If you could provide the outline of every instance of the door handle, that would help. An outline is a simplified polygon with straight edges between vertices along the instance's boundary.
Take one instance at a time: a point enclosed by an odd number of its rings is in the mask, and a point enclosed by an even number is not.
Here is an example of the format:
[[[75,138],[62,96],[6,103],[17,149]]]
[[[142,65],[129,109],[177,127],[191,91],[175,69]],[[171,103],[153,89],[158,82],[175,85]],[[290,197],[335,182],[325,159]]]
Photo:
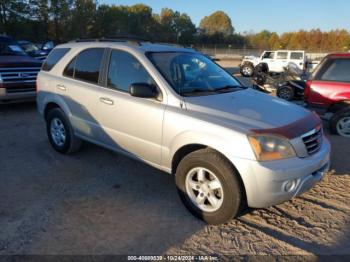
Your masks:
[[[108,105],[113,105],[114,104],[113,100],[109,99],[110,98],[101,97],[99,100],[103,103],[107,104]]]
[[[66,87],[64,85],[60,84],[56,85],[57,88],[63,91],[66,91]]]

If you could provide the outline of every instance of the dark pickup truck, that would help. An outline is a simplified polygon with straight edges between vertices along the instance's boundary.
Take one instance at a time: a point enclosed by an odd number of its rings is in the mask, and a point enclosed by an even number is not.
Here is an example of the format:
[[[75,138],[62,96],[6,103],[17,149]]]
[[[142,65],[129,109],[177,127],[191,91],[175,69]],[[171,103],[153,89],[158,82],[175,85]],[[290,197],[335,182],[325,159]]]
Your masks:
[[[16,42],[10,38],[5,36],[0,36],[0,102],[15,100],[30,99],[34,98],[36,94],[36,79],[37,75],[40,70],[42,62],[28,56]]]

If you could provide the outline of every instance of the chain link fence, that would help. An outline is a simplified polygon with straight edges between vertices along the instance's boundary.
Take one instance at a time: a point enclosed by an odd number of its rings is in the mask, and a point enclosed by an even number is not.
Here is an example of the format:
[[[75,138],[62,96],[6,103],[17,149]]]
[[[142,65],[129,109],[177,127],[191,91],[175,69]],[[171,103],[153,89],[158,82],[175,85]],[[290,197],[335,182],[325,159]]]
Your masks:
[[[214,57],[219,59],[226,60],[224,59],[231,60],[240,60],[245,56],[259,56],[263,53],[264,49],[239,49],[220,46],[222,45],[207,46],[201,45],[203,46],[194,46],[195,49],[203,53]],[[309,61],[318,61],[322,60],[325,56],[333,52],[331,51],[318,50],[316,51],[306,51],[306,56]]]

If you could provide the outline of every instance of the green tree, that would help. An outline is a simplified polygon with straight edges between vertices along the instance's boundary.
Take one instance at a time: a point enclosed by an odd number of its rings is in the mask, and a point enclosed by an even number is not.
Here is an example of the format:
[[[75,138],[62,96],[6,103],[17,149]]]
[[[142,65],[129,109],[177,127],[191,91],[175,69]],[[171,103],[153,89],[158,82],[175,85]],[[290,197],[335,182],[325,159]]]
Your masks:
[[[221,34],[224,36],[228,36],[232,35],[234,31],[234,27],[232,26],[232,22],[230,18],[227,14],[222,11],[217,11],[210,15],[205,17],[201,20],[199,28],[201,29],[202,33],[203,33],[210,36],[211,35]]]
[[[143,4],[138,4],[131,6],[128,8],[129,14],[129,18],[128,22],[129,28],[128,33],[142,37],[149,38],[153,38],[156,34],[155,30],[157,26],[157,22],[155,20],[152,13],[152,9],[148,6]]]
[[[161,35],[162,41],[171,42],[178,42],[184,44],[188,44],[193,42],[193,37],[196,32],[196,28],[191,19],[186,13],[175,12],[168,8],[163,8],[160,14],[158,19],[161,29]]]
[[[72,38],[87,38],[96,37],[94,34],[94,26],[96,15],[96,10],[97,2],[94,0],[74,0],[74,5],[72,11],[72,15],[70,32],[69,37]]]
[[[72,18],[73,0],[50,0],[49,14],[50,18],[49,27],[49,34],[52,39],[57,43],[65,42],[71,39]]]
[[[129,23],[128,25],[129,17],[129,12],[127,7],[123,6],[119,6],[111,5],[113,6],[105,5],[100,5],[97,10],[96,15],[94,30],[94,34],[98,37],[112,37],[118,35],[126,35],[129,31]]]

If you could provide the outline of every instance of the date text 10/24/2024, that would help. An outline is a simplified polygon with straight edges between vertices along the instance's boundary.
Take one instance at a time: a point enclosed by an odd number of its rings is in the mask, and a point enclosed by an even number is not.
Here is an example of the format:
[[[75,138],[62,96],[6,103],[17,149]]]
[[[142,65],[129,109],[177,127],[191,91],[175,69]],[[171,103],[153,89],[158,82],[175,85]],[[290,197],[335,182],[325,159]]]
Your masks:
[[[217,261],[220,259],[216,256],[187,256],[167,255],[162,255],[160,256],[128,256],[127,259],[129,261]]]

